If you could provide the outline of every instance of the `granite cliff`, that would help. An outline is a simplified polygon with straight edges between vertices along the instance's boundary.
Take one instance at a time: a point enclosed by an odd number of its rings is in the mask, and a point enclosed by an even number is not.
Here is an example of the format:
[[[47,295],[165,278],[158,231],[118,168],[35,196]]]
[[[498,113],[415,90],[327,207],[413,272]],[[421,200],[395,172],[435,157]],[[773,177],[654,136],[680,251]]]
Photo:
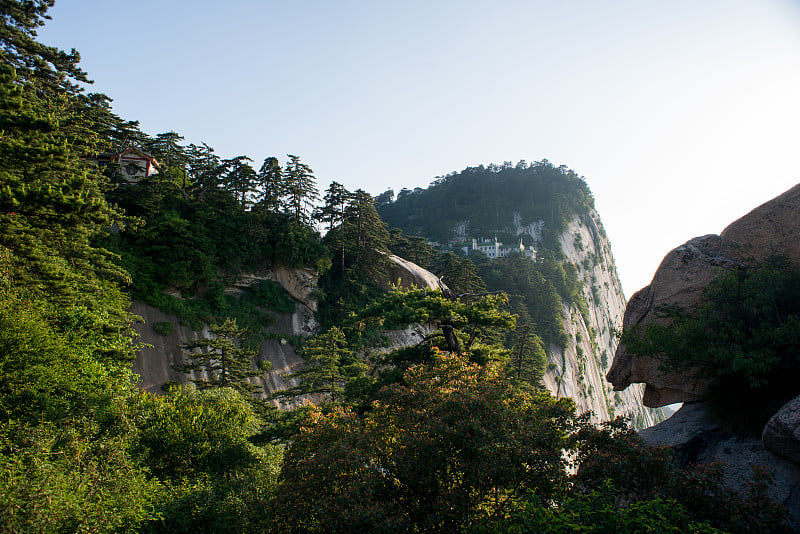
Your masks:
[[[198,331],[194,330],[179,319],[143,302],[133,302],[131,312],[143,319],[133,326],[139,335],[138,341],[142,346],[134,363],[132,370],[140,376],[139,388],[155,393],[161,392],[163,384],[172,383],[185,384],[198,377],[192,373],[186,374],[173,369],[173,365],[185,363],[180,346],[198,338],[209,337],[208,324]],[[226,289],[226,293],[235,295],[240,294],[249,286],[264,280],[271,280],[279,284],[294,300],[294,312],[286,314],[276,314],[275,322],[266,330],[272,334],[306,337],[315,333],[318,327],[314,314],[318,305],[314,293],[317,288],[317,273],[309,269],[291,269],[277,265],[258,271],[241,275],[237,281]],[[249,381],[264,387],[265,392],[270,393],[296,385],[286,379],[286,375],[295,371],[303,364],[303,358],[297,354],[293,345],[280,336],[275,339],[267,339],[260,344],[258,360],[270,362],[271,370],[261,378],[253,378]],[[445,287],[438,278],[428,271],[397,256],[390,255],[385,278],[402,287],[428,287],[432,289],[441,289]],[[422,325],[401,330],[385,332],[391,347],[404,347],[418,342],[428,333]],[[165,335],[156,331],[155,325],[170,323],[169,333]],[[390,350],[384,346],[380,351]]]
[[[562,321],[570,339],[566,349],[551,343],[548,352],[548,365],[544,379],[545,385],[554,395],[573,398],[580,412],[591,411],[595,421],[609,420],[620,414],[629,417],[636,428],[647,428],[663,417],[660,410],[653,411],[641,406],[642,386],[636,386],[621,392],[615,392],[605,378],[617,347],[615,332],[621,325],[625,299],[616,270],[609,241],[604,231],[598,213],[592,209],[587,215],[574,217],[560,237],[559,242],[566,261],[576,265],[582,285],[582,290],[589,313],[584,317],[575,306],[563,305]]]
[[[641,386],[635,386],[621,392],[614,392],[604,378],[617,344],[614,333],[621,323],[625,300],[616,272],[610,246],[596,212],[592,210],[588,215],[574,218],[558,240],[566,261],[576,265],[583,285],[582,292],[588,306],[588,314],[581,314],[575,305],[562,304],[561,319],[570,341],[563,349],[554,343],[548,346],[548,362],[543,383],[552,394],[573,399],[580,412],[591,412],[595,421],[607,420],[619,415],[626,415],[639,429],[651,426],[661,413],[647,409],[640,404]],[[207,328],[196,332],[177,318],[141,302],[135,302],[131,310],[145,320],[135,327],[140,336],[139,341],[144,344],[134,365],[134,371],[141,376],[140,388],[159,393],[163,384],[170,382],[185,383],[194,378],[174,370],[171,365],[183,363],[180,344],[208,335]],[[316,286],[316,274],[306,269],[287,269],[277,266],[257,272],[245,274],[225,291],[231,294],[241,292],[247,286],[262,280],[274,280],[296,300],[294,313],[279,315],[269,329],[271,333],[291,335],[309,335],[317,329],[313,313],[318,305],[313,297]],[[303,364],[291,344],[275,339],[268,339],[259,346],[259,359],[271,362],[271,371],[262,379],[252,379],[270,392],[292,386],[283,378]],[[413,285],[439,289],[444,286],[435,275],[409,261],[390,254],[386,278],[405,287]],[[405,330],[386,332],[391,347],[403,347],[419,342],[427,332],[419,327],[411,327]],[[172,332],[165,336],[156,332],[152,325],[165,322],[172,324]]]
[[[724,466],[725,483],[734,489],[745,490],[754,467],[767,467],[775,483],[769,490],[769,498],[788,507],[793,517],[795,528],[800,527],[800,396],[786,403],[765,425],[760,438],[736,434],[712,416],[707,400],[713,381],[696,368],[685,367],[666,372],[660,368],[663,357],[635,355],[623,344],[617,349],[612,367],[607,376],[617,390],[624,391],[633,386],[645,385],[644,405],[660,406],[683,401],[683,407],[669,419],[639,434],[650,445],[672,447],[683,463],[721,462]],[[759,266],[775,254],[786,257],[793,266],[800,266],[800,184],[733,222],[719,234],[697,237],[669,252],[655,273],[651,284],[637,292],[628,302],[623,321],[624,328],[651,324],[669,324],[669,319],[657,312],[665,306],[677,306],[687,309],[702,302],[704,289],[721,273],[729,270]]]
[[[772,200],[756,208],[724,229],[719,235],[708,235],[694,238],[668,253],[657,270],[650,285],[640,290],[632,296],[625,311],[623,327],[645,326],[651,322],[667,321],[656,312],[663,307],[676,306],[688,309],[701,301],[704,289],[722,272],[746,265],[757,265],[776,253],[785,256],[792,262],[800,266],[800,184]],[[706,382],[686,379],[695,372],[689,368],[672,374],[659,371],[660,360],[656,357],[636,357],[622,344],[616,351],[613,365],[607,376],[616,390],[623,390],[633,383],[645,383],[645,392],[643,401],[646,406],[656,407],[679,402],[690,402],[703,399],[708,386]]]

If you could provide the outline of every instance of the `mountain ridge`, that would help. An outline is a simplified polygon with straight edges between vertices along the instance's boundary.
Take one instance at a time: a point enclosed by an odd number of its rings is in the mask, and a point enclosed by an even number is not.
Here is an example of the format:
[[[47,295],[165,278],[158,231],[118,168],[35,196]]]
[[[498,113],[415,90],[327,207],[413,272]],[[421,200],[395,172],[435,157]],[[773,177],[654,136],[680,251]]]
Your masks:
[[[525,304],[514,309],[523,319],[528,312],[546,346],[547,359],[542,382],[553,395],[571,397],[581,412],[592,412],[593,421],[606,421],[617,415],[628,416],[636,428],[646,428],[664,418],[663,411],[648,409],[641,404],[642,386],[616,393],[605,378],[617,348],[616,331],[621,328],[626,301],[616,269],[609,241],[586,181],[564,166],[555,168],[545,160],[531,165],[524,164],[468,168],[435,181],[428,188],[402,193],[393,201],[389,191],[379,198],[378,211],[390,226],[394,225],[407,233],[417,233],[441,248],[462,255],[466,252],[491,290],[507,290],[515,300],[515,293],[529,289]],[[498,237],[514,246],[503,249],[496,247],[490,258],[468,245],[461,249],[462,242]],[[524,268],[524,276],[542,277],[527,284],[509,285],[508,276]],[[512,193],[502,205],[498,190]],[[518,263],[523,253],[533,264]],[[521,254],[515,251],[518,242],[526,249]],[[560,324],[546,326],[553,319]],[[548,303],[544,311],[539,301]],[[501,275],[494,275],[505,264]],[[471,208],[473,217],[466,216]]]

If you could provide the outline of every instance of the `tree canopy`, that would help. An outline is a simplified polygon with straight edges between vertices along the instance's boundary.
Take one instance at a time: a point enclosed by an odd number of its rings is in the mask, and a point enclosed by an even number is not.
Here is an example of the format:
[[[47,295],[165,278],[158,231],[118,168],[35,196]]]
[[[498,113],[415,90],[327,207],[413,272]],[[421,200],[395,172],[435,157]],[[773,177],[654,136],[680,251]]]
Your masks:
[[[312,225],[318,188],[311,168],[292,154],[285,166],[269,155],[257,171],[249,157],[220,158],[209,145],[186,145],[176,130],[151,136],[111,112],[108,96],[85,93],[86,76],[78,66],[79,56],[39,44],[35,38],[53,0],[0,0],[0,416],[0,530],[11,532],[189,532],[512,531],[604,527],[779,532],[786,529],[785,517],[765,499],[758,483],[750,497],[724,491],[718,475],[676,468],[666,452],[647,449],[621,420],[597,429],[575,414],[570,400],[553,398],[533,383],[541,341],[531,331],[546,324],[535,298],[511,300],[492,288],[494,271],[479,262],[433,250],[426,239],[388,232],[370,195],[333,183],[315,216],[329,228],[324,239]],[[307,364],[289,375],[298,382],[285,396],[307,396],[318,402],[278,417],[253,401],[248,379],[258,373],[245,335],[260,340],[275,313],[294,313],[297,303],[267,279],[233,297],[224,290],[246,270],[276,264],[315,268],[324,275],[320,291],[322,331],[299,345]],[[568,169],[544,163],[471,169],[439,180],[431,189],[451,198],[473,199],[483,180],[494,179],[500,187],[486,196],[499,218],[498,195],[520,194],[525,219],[544,217],[553,230],[592,199],[583,181]],[[202,373],[195,386],[173,387],[159,396],[137,390],[129,367],[135,348],[128,309],[130,297],[145,300],[197,327],[211,323],[212,334],[186,346],[187,369]],[[421,289],[387,292],[379,285],[382,265],[392,245],[438,267],[459,294]],[[546,257],[516,283],[519,294],[547,294],[546,306],[574,298],[573,272],[556,257]],[[366,344],[381,339],[380,328],[404,327],[414,322],[430,327],[419,346],[371,359]],[[129,183],[114,162],[99,168],[96,156],[131,148],[149,153],[158,160],[158,172]],[[403,190],[393,205],[388,194],[380,196],[380,206],[407,205],[415,214],[435,204],[414,203],[424,192]],[[527,185],[539,182],[547,193],[541,203]],[[794,326],[791,309],[777,318]],[[790,331],[781,331],[780,344],[792,340]],[[462,215],[443,213],[443,225]],[[492,224],[491,210],[477,226]],[[771,301],[755,298],[759,311]]]

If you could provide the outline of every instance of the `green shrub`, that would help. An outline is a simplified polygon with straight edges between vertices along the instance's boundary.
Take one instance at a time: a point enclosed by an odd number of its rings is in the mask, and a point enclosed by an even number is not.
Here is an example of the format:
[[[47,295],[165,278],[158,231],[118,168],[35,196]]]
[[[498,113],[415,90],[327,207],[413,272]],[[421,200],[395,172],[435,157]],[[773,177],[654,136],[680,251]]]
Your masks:
[[[266,308],[275,312],[282,314],[287,314],[295,312],[295,302],[287,292],[278,284],[270,280],[265,280],[251,286],[241,299],[242,306],[250,306]]]
[[[257,431],[258,421],[249,402],[237,392],[229,388],[215,388],[201,391],[191,387],[171,389],[167,396],[159,397],[143,393],[139,398],[137,410],[140,414],[139,431],[136,450],[138,455],[154,474],[163,479],[178,479],[203,473],[221,472],[240,465],[249,465],[257,459],[247,439]]]
[[[168,322],[158,322],[153,325],[153,330],[158,334],[165,337],[168,336],[174,332],[174,327],[172,323]]]

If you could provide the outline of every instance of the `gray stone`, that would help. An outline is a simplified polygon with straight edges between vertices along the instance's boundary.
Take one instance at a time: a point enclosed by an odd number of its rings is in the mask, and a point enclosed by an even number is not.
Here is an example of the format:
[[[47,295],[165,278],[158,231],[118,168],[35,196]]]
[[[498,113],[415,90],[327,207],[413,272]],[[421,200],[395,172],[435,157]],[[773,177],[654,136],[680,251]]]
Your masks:
[[[766,449],[775,454],[800,464],[800,395],[783,406],[768,422],[762,434],[762,441]]]
[[[434,289],[447,289],[445,284],[437,277],[434,274],[412,262],[390,253],[387,257],[391,261],[386,268],[386,282],[383,284],[387,290],[392,284],[408,289],[412,287]]]
[[[739,492],[746,492],[754,468],[766,468],[775,484],[768,488],[767,494],[771,500],[784,506],[789,510],[795,525],[800,525],[800,466],[767,450],[759,439],[734,435],[723,431],[713,420],[706,410],[705,402],[686,404],[673,416],[660,424],[639,432],[643,440],[652,447],[664,446],[672,448],[682,465],[704,464],[718,462],[723,464],[723,481],[726,487]]]

